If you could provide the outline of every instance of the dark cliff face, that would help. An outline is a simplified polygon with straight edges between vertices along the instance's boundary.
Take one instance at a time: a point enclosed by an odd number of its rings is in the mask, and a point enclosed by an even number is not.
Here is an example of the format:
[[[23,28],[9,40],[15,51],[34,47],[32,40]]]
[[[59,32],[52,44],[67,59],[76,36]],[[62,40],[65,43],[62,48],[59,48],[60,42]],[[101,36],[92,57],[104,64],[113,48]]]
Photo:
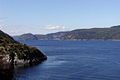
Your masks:
[[[12,59],[14,59],[13,62],[14,60],[15,64],[23,64],[32,63],[30,64],[34,63],[38,63],[42,61],[47,59],[47,57],[39,50],[37,48],[28,46],[24,44],[22,44],[16,41],[11,37],[7,34],[1,31],[0,32],[0,64],[1,62],[0,66],[3,66],[2,63],[4,64],[9,63],[13,60]]]

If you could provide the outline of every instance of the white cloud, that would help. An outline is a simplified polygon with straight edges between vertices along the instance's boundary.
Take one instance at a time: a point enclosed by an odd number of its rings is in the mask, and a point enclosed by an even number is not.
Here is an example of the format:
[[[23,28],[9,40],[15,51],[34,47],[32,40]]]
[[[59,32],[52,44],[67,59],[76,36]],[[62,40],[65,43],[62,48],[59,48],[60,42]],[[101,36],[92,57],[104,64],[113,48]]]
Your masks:
[[[47,25],[46,24],[45,29],[50,30],[65,30],[66,29],[64,25]]]

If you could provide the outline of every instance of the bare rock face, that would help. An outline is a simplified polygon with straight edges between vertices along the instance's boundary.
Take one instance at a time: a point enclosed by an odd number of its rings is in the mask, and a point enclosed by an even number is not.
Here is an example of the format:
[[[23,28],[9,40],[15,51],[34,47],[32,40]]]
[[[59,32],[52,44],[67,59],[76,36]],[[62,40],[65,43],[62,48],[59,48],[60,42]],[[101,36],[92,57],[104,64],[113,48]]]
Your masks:
[[[15,65],[31,64],[37,64],[47,59],[46,55],[44,55],[41,51],[34,47],[27,46],[26,44],[22,44],[16,41],[11,37],[7,34],[1,31],[0,32],[0,69],[1,67],[4,68],[1,66],[6,65],[11,64],[11,63]]]

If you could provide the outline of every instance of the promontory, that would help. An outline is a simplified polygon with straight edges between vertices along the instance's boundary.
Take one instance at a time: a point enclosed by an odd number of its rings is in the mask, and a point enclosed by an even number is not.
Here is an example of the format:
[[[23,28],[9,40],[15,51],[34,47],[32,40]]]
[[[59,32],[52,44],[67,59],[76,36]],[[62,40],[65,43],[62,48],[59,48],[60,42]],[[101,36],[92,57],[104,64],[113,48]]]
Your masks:
[[[34,47],[27,46],[26,44],[23,44],[14,40],[12,37],[0,30],[0,69],[4,69],[4,68],[6,69],[10,67],[9,65],[12,65],[10,64],[14,65],[14,67],[26,65],[30,65],[37,64],[47,59],[47,56],[42,53],[41,51]]]

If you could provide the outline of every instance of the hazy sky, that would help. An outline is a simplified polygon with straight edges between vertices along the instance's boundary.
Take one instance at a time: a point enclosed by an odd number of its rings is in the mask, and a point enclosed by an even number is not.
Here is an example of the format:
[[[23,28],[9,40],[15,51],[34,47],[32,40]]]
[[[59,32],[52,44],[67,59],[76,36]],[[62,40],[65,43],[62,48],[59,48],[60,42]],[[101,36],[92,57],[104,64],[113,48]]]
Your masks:
[[[120,0],[0,0],[0,29],[12,35],[16,35],[29,32],[37,34],[44,34],[52,32],[62,31],[71,30],[79,28],[101,27],[108,27],[114,25],[119,25],[120,23]]]

